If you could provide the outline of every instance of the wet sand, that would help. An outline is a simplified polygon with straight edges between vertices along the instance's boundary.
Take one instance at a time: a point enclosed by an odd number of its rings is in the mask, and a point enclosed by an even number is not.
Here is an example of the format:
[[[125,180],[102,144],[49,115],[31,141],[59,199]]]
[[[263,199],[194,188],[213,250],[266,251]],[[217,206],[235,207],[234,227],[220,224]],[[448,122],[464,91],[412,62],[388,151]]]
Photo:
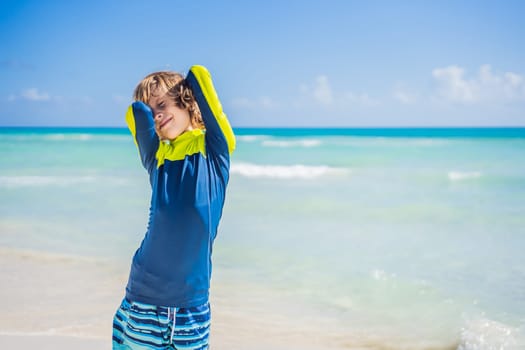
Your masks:
[[[116,266],[113,262],[97,258],[89,258],[4,248],[0,248],[0,270],[3,280],[0,296],[3,311],[0,320],[0,348],[33,349],[111,349],[111,328],[113,315],[123,296],[128,271],[126,266]],[[307,326],[311,321],[298,310],[293,314],[284,312],[278,301],[263,291],[254,292],[258,286],[235,286],[214,277],[211,300],[212,310],[212,320],[211,347],[217,349],[287,349],[291,348],[310,349],[343,349],[349,347],[326,344],[326,332],[322,338],[314,331],[319,324]]]

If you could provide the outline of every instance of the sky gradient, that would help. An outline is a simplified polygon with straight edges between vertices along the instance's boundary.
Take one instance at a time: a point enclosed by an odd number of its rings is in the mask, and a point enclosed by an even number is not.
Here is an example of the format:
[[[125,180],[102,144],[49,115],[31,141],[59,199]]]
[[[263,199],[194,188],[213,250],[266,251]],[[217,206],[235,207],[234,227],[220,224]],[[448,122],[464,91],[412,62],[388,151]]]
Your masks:
[[[124,115],[134,88],[141,78],[153,71],[166,69],[184,72],[193,64],[203,64],[210,70],[225,110],[234,126],[340,127],[419,126],[525,126],[525,1],[343,1],[135,1],[3,1],[0,6],[0,126],[124,126]]]

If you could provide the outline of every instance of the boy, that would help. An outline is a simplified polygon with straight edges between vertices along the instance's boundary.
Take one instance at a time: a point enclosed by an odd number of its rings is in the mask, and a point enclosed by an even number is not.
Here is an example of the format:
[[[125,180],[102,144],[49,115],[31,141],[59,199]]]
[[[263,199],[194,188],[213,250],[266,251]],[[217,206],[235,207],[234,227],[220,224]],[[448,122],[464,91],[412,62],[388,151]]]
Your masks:
[[[130,106],[126,115],[126,121],[137,145],[142,163],[148,172],[152,191],[151,205],[147,232],[133,259],[125,297],[115,315],[113,325],[113,349],[208,349],[210,311],[208,299],[212,265],[211,260],[212,249],[223,207],[229,175],[230,155],[235,147],[235,137],[215,91],[209,72],[203,66],[192,66],[185,80],[180,74],[172,72],[159,72],[150,74],[139,83],[134,92],[134,103]]]

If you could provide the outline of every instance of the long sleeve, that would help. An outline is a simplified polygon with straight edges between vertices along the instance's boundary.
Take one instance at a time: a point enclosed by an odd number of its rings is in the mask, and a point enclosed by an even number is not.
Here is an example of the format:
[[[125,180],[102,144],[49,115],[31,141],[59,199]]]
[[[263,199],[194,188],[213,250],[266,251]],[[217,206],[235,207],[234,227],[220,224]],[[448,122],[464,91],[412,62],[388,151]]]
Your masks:
[[[206,134],[207,152],[211,151],[217,154],[224,155],[228,155],[232,153],[235,148],[235,137],[231,126],[223,109],[216,92],[209,72],[204,66],[196,65],[191,67],[186,79],[194,94],[199,107],[206,130]]]
[[[155,162],[155,155],[159,145],[159,139],[155,131],[152,109],[143,102],[134,102],[128,109],[126,115],[126,122],[138,149],[142,164],[150,174]]]

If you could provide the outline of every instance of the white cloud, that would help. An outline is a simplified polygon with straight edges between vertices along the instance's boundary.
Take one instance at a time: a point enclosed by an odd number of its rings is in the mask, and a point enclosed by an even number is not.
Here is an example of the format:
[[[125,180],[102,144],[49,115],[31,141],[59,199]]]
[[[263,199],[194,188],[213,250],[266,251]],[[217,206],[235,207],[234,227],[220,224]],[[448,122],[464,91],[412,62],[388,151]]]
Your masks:
[[[414,104],[417,100],[417,94],[414,93],[408,90],[405,86],[401,84],[397,84],[394,89],[394,90],[392,94],[393,98],[403,104]]]
[[[320,75],[315,78],[314,83],[310,85],[304,84],[300,86],[300,90],[304,96],[322,106],[346,106],[350,104],[353,105],[359,104],[360,105],[371,106],[378,105],[379,101],[366,93],[358,93],[350,91],[344,91],[339,93],[333,90],[328,77],[324,75]]]
[[[438,84],[437,93],[439,98],[455,102],[472,103],[491,101],[507,101],[519,99],[525,99],[525,85],[523,77],[517,73],[508,72],[501,74],[493,73],[490,65],[482,65],[479,70],[477,76],[469,79],[465,77],[465,70],[461,67],[454,65],[442,68],[437,68],[432,71],[432,75]]]
[[[56,106],[61,106],[61,108],[68,108],[71,106],[91,106],[95,104],[94,98],[86,95],[76,96],[69,96],[65,97],[60,95],[52,95],[46,92],[41,91],[37,88],[29,88],[23,90],[17,94],[9,94],[6,99],[10,102],[16,103],[16,101],[45,102],[53,103]]]
[[[316,78],[315,85],[312,92],[315,100],[320,103],[324,105],[330,105],[333,103],[334,99],[333,95],[332,90],[327,77],[323,75],[321,75]]]
[[[438,92],[441,97],[455,101],[469,102],[474,100],[474,91],[473,93],[474,84],[465,80],[463,77],[464,71],[461,67],[455,66],[447,66],[449,67],[433,69],[432,76],[438,81],[439,85]]]
[[[515,73],[509,72],[505,73],[505,75],[506,81],[508,81],[510,86],[514,87],[523,86],[524,79],[519,75]]]
[[[320,76],[315,77],[314,82],[310,84],[302,84],[299,88],[301,93],[306,97],[308,101],[313,101],[318,104],[326,106],[334,104],[334,95],[330,84],[327,76],[323,75],[318,75]]]
[[[30,88],[23,91],[22,92],[20,96],[22,98],[31,101],[46,101],[50,100],[50,96],[49,94],[45,92],[41,92],[36,88]]]
[[[20,99],[30,101],[47,101],[51,100],[51,96],[46,92],[42,92],[40,91],[36,88],[29,88],[24,90],[19,94],[11,94],[7,97],[8,101],[14,101]]]
[[[372,97],[366,93],[361,93],[347,92],[343,94],[341,99],[343,102],[347,102],[351,104],[358,104],[368,106],[374,106],[380,104],[380,101]]]

